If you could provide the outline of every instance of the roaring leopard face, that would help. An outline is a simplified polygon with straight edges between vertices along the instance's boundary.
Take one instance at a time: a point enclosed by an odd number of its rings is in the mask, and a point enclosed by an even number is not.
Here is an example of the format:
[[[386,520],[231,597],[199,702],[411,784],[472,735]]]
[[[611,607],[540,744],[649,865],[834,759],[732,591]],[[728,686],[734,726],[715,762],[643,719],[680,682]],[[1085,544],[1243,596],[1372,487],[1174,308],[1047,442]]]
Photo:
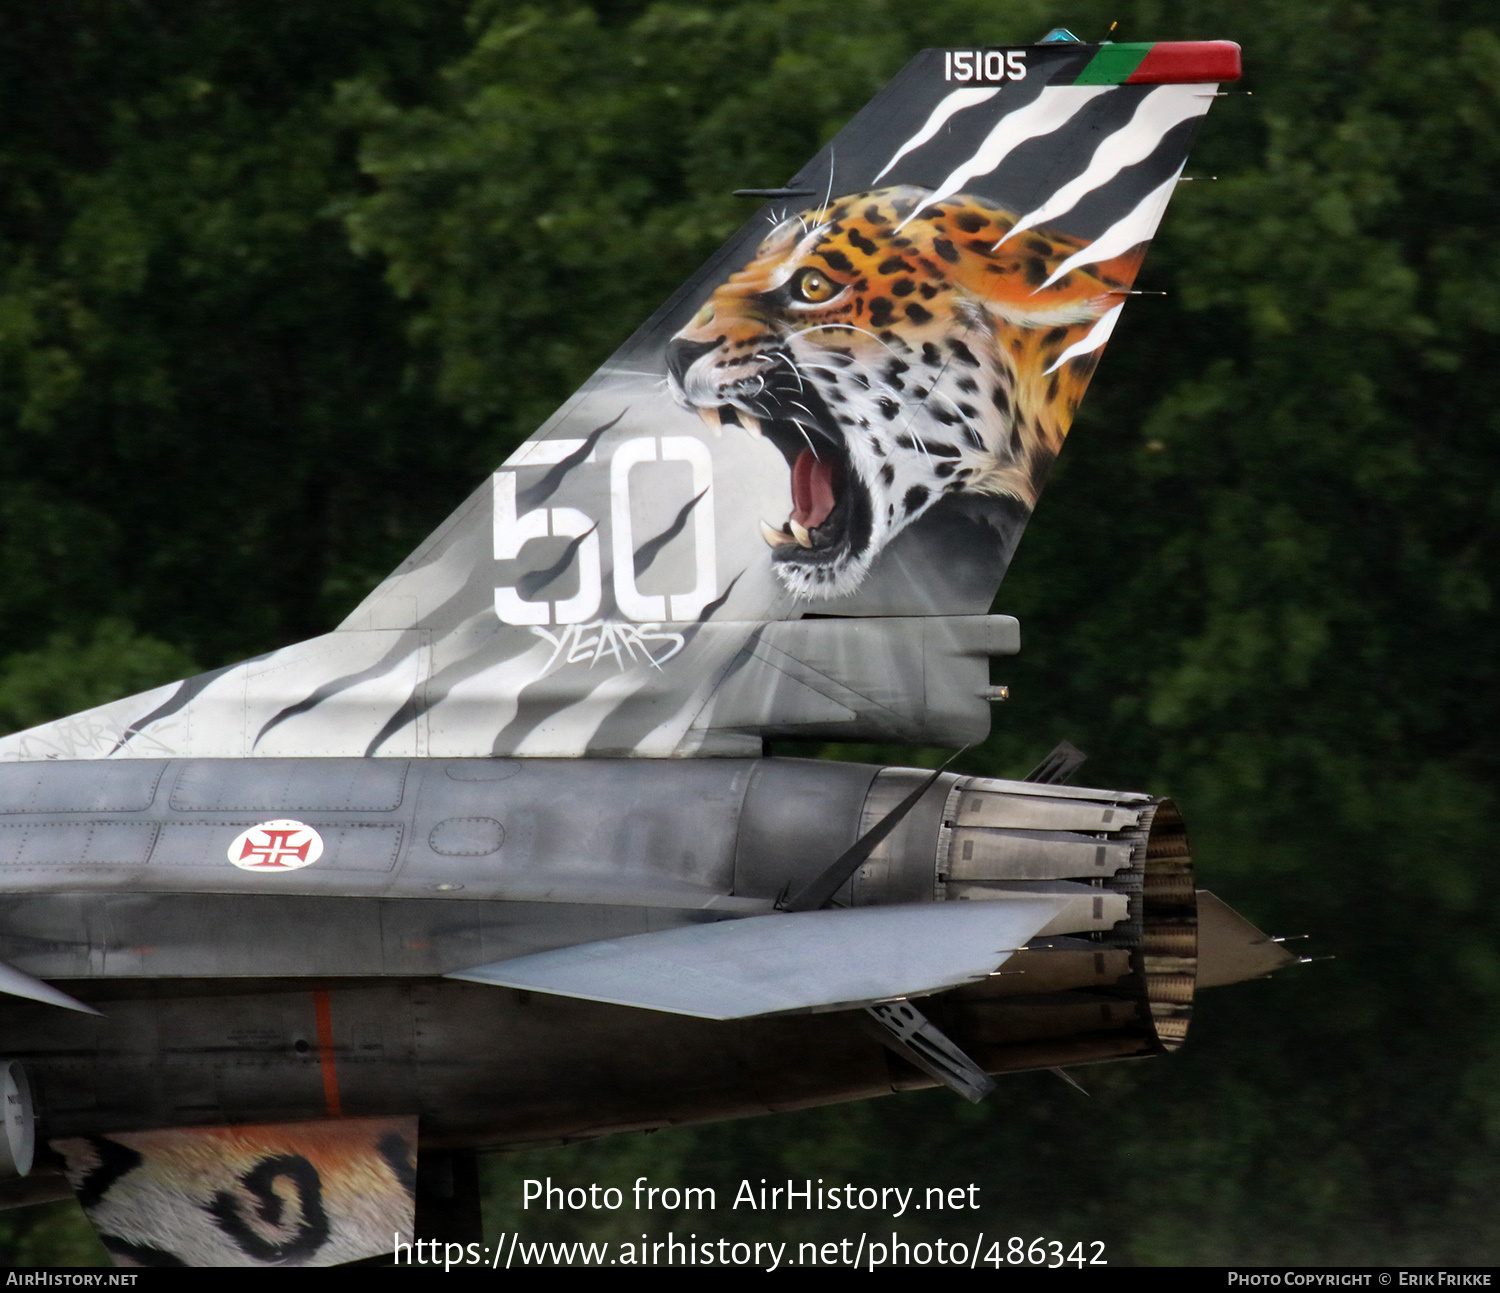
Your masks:
[[[721,285],[668,346],[669,381],[676,398],[717,428],[734,423],[765,437],[783,454],[790,472],[792,511],[783,523],[761,522],[776,571],[789,590],[801,598],[828,598],[854,592],[885,545],[942,499],[957,494],[1006,496],[1031,509],[1097,361],[1100,320],[1123,301],[1144,249],[1057,272],[1086,243],[1033,228],[1010,234],[1017,217],[972,196],[957,195],[929,205],[927,189],[899,187],[848,196],[786,219],[769,234],[751,262]]]

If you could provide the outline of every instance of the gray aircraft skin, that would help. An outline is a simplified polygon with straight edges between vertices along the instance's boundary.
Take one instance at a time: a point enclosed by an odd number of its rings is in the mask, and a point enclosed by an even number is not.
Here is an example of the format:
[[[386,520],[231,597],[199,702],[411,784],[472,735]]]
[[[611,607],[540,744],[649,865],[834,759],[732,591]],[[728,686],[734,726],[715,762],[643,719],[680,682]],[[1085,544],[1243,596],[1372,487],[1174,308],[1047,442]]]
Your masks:
[[[925,51],[766,206],[438,531],[331,634],[0,740],[0,1085],[7,1095],[0,1191],[11,1204],[58,1196],[63,1171],[119,1265],[328,1265],[389,1252],[393,1238],[474,1233],[472,1150],[791,1110],[942,1084],[978,1100],[998,1074],[1160,1054],[1183,1044],[1195,989],[1262,974],[1293,959],[1211,896],[1195,893],[1183,819],[1170,800],[1062,784],[1081,760],[1064,748],[1024,781],[761,755],[767,737],[972,745],[990,730],[990,660],[1019,650],[1017,622],[987,611],[1219,82],[1238,76],[1238,48],[1224,42],[1099,46],[1060,39],[1012,50]]]
[[[25,783],[66,781],[78,818],[59,824],[60,812],[11,816],[6,835],[46,831],[142,843],[143,859],[11,870],[2,950],[103,1012],[102,1018],[17,1000],[7,1006],[7,1035],[32,1041],[15,1052],[45,1096],[48,1131],[62,1137],[113,1129],[327,1117],[313,991],[328,990],[343,1113],[421,1110],[424,1146],[489,1145],[757,1113],[879,1094],[933,1081],[897,1063],[850,1012],[722,1022],[452,980],[440,976],[551,949],[769,912],[783,889],[802,887],[927,773],[771,757],[662,766],[633,761],[324,761],[309,770],[291,761],[94,762],[0,767],[0,794],[14,804]],[[991,978],[942,999],[956,1041],[994,1072],[1148,1053],[1175,1042],[1193,986],[1191,878],[1179,823],[1151,828],[1163,809],[1150,797],[945,775],[837,898],[852,909],[1041,890],[1068,897],[1067,933],[1018,956],[1028,973]],[[254,818],[295,814],[329,840],[332,864],[278,876],[276,895],[251,891],[260,879],[224,866],[214,846]],[[955,825],[966,817],[1014,821],[1006,830]],[[1186,937],[1188,956],[1166,972],[1172,938]]]

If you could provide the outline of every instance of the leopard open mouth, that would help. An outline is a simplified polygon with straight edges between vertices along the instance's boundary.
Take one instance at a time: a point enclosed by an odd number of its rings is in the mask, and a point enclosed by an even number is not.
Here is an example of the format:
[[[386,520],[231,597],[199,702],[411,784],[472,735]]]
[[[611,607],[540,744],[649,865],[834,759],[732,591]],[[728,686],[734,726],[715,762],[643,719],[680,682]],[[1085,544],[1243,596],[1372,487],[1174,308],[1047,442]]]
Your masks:
[[[709,424],[738,425],[767,439],[782,455],[789,469],[792,508],[783,523],[761,520],[762,535],[773,550],[772,563],[783,568],[795,568],[815,583],[825,583],[867,551],[872,535],[872,500],[868,489],[851,464],[843,431],[819,392],[787,362],[773,366],[756,379],[758,391],[732,394],[731,401],[699,411]]]

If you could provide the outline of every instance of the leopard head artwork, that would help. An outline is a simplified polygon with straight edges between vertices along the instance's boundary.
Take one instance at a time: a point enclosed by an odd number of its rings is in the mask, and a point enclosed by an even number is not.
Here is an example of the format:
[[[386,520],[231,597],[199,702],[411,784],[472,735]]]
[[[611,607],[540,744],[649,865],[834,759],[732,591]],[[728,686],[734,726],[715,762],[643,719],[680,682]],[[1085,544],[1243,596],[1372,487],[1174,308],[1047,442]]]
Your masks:
[[[1144,248],[1095,262],[1080,239],[1016,226],[1016,216],[973,196],[957,195],[932,202],[925,188],[899,187],[847,196],[780,221],[748,264],[720,285],[667,347],[669,379],[675,397],[717,427],[735,423],[768,439],[789,464],[792,508],[784,523],[761,522],[775,570],[791,593],[806,599],[832,598],[856,591],[883,547],[945,497],[960,494],[1010,498],[1029,511],[1059,450]]]

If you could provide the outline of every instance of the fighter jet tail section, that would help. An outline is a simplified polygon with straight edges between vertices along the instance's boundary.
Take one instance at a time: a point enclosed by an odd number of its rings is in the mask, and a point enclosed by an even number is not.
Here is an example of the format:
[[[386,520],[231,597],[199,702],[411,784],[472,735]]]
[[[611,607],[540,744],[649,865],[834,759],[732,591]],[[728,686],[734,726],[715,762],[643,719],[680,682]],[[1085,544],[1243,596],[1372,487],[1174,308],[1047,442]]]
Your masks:
[[[986,615],[1108,341],[1220,81],[1239,76],[1239,48],[1227,42],[1092,45],[1050,41],[1025,48],[923,51],[826,147],[766,199],[760,210],[404,563],[328,635],[0,741],[0,759],[309,756],[683,756],[752,754],[766,735],[965,745],[988,733],[986,657],[1011,651]]]
[[[976,1099],[994,1074],[1159,1054],[1184,1044],[1196,989],[1262,972],[1287,956],[1207,896],[1204,941],[1185,827],[1173,803],[1148,794],[1066,785],[1080,755],[1063,745],[1024,781],[763,755],[767,736],[969,746],[988,734],[991,660],[1019,649],[1019,625],[989,610],[1221,81],[1238,76],[1238,48],[1225,42],[1142,45],[1052,41],[1029,47],[925,51],[785,186],[751,193],[765,203],[705,266],[332,633],[0,739],[0,996],[14,1105],[0,1176],[24,1172],[31,1125],[23,1062],[37,1084],[40,1125],[106,1246],[120,1265],[277,1266],[347,1263],[412,1241],[414,1196],[455,1230],[478,1225],[470,1150],[858,1100],[942,1082]],[[420,1114],[433,1157],[415,1179],[416,1117],[341,1117],[342,1109]]]

